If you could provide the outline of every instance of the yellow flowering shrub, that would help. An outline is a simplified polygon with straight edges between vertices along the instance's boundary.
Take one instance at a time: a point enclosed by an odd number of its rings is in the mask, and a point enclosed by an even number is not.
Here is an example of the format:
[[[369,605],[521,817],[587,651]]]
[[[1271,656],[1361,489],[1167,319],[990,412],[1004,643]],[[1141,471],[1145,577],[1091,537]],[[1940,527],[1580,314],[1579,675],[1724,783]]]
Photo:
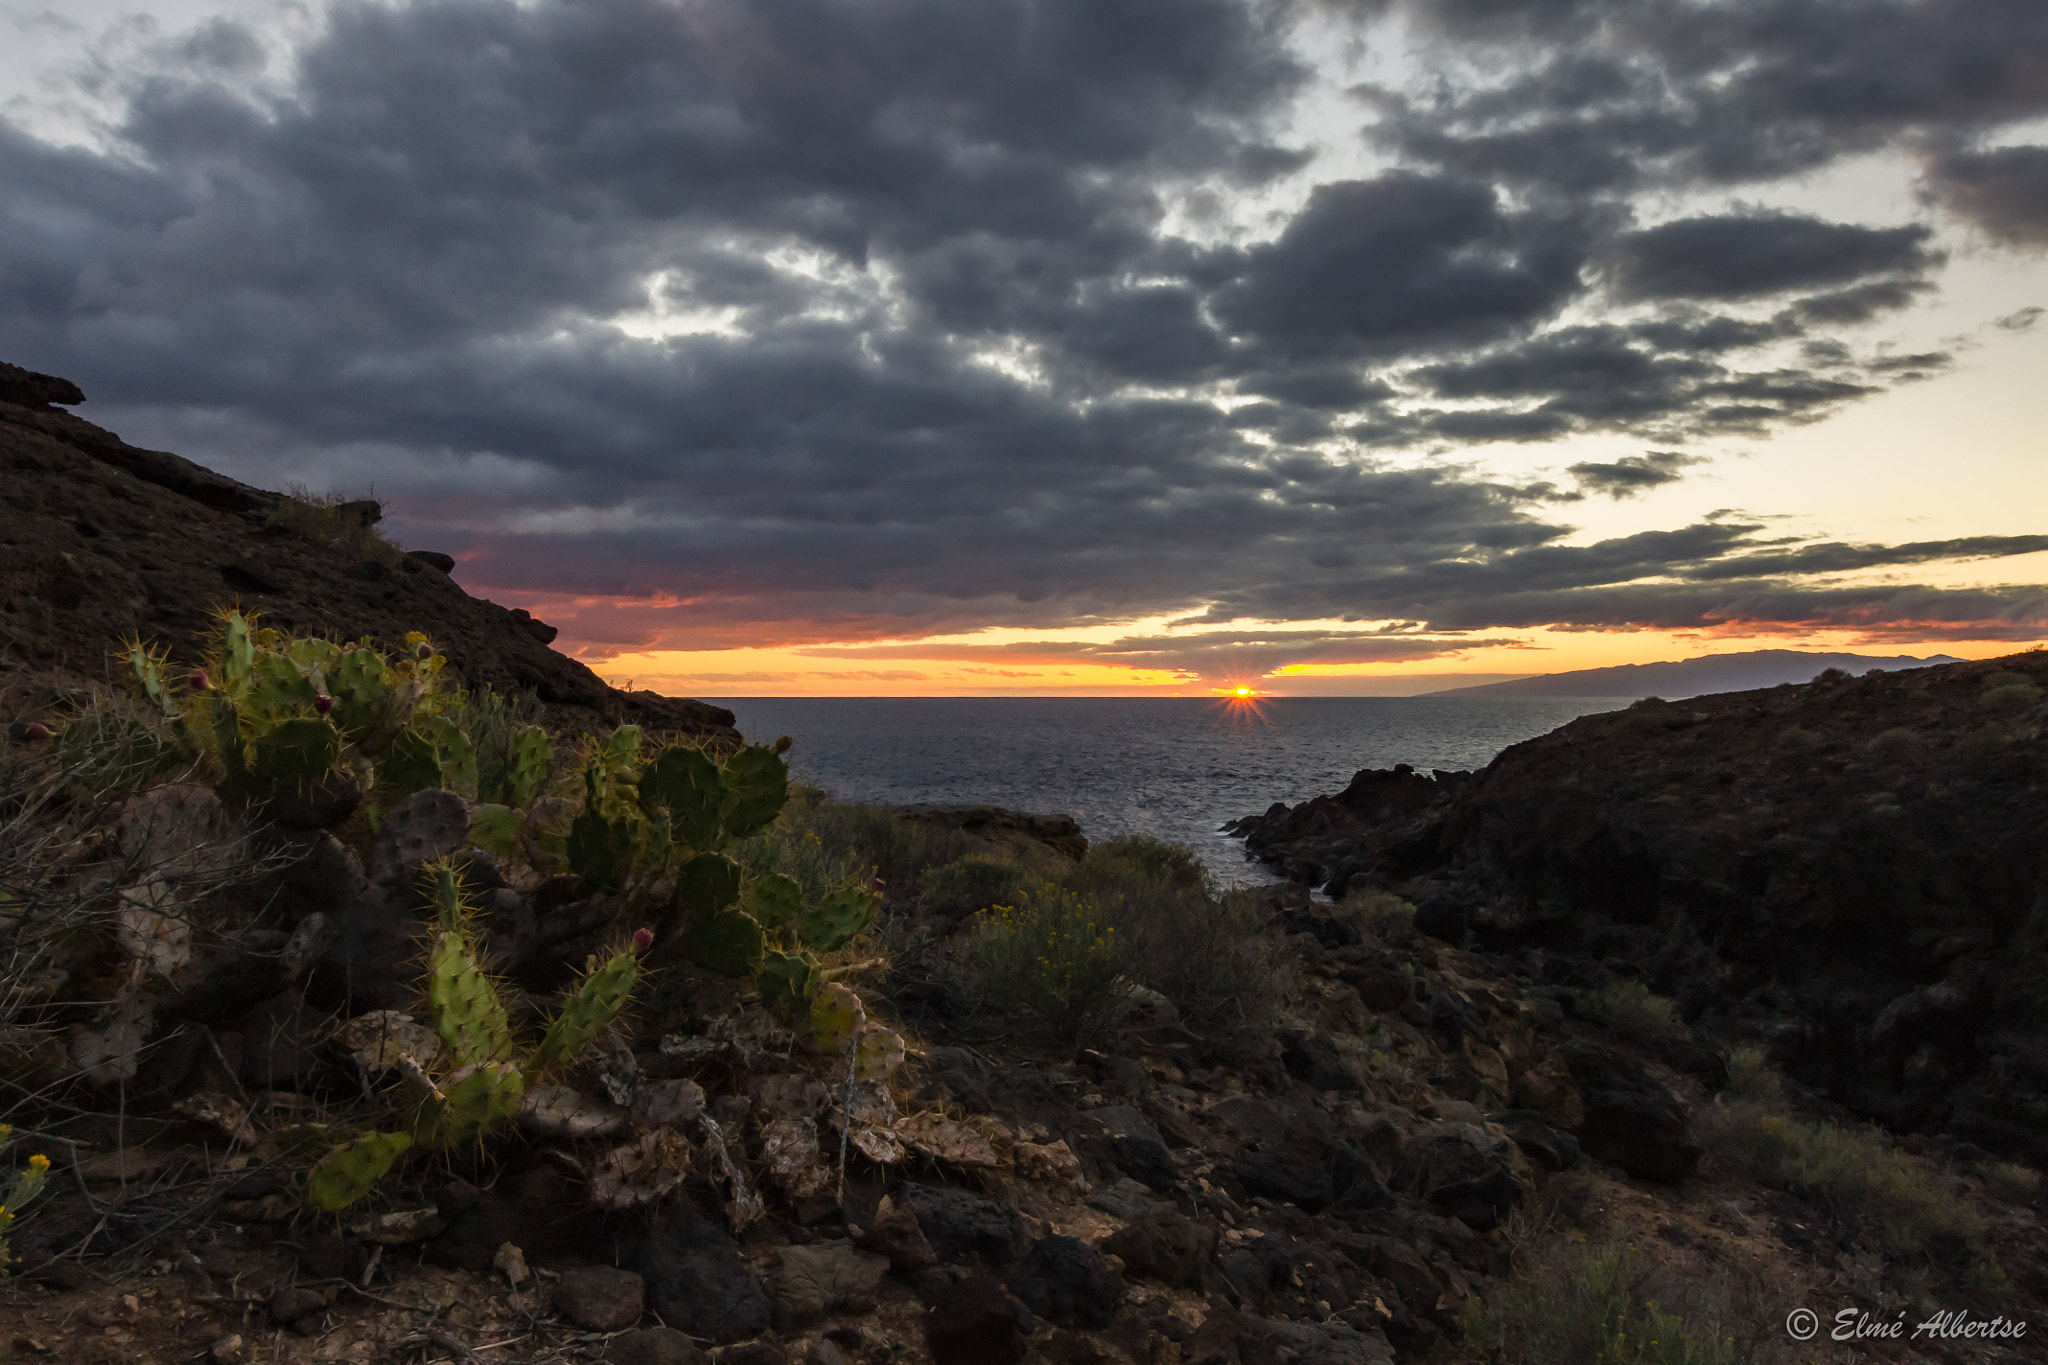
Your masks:
[[[1060,1036],[1077,1041],[1102,1027],[1114,1010],[1123,971],[1120,947],[1114,931],[1092,903],[1049,881],[1024,882],[1013,904],[994,905],[979,913],[970,941],[969,959],[976,976],[984,1006],[1000,1013],[1028,1015]]]
[[[15,1173],[0,1208],[0,1274],[4,1274],[12,1259],[9,1249],[8,1235],[20,1212],[40,1194],[50,1165],[48,1156],[38,1153],[30,1156],[24,1166]],[[0,1145],[12,1139],[12,1127],[0,1124]]]

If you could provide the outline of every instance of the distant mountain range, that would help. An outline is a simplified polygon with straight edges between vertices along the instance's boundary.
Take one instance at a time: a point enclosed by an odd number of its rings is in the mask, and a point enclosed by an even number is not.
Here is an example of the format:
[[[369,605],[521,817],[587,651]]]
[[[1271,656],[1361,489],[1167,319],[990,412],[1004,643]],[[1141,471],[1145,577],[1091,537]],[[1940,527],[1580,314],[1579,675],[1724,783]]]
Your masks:
[[[1700,657],[1686,660],[1569,671],[1504,682],[1441,690],[1425,694],[1434,696],[1545,697],[1658,697],[1676,699],[1712,693],[1743,691],[1809,681],[1824,669],[1839,668],[1854,673],[1918,668],[1960,662],[1952,656],[1874,656],[1782,650],[1758,650]]]

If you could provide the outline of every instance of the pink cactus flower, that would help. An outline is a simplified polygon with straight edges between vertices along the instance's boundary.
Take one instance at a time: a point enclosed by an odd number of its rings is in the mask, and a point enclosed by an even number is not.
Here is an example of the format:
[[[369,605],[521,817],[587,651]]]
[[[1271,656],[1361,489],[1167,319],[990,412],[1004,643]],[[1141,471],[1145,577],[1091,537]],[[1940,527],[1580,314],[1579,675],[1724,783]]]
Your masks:
[[[313,701],[313,708],[318,715],[325,716],[330,713],[334,705],[334,700],[331,696],[324,694],[317,694]]]
[[[886,884],[883,879],[877,877],[871,879],[868,885],[868,889],[873,893],[880,896],[885,890]]]
[[[197,669],[189,676],[189,684],[195,690],[206,690],[210,688],[210,680],[207,673],[204,669]]]
[[[651,947],[654,941],[654,936],[650,929],[643,927],[636,930],[632,937],[632,946],[634,951],[641,952]]]
[[[25,726],[23,733],[25,738],[31,742],[39,742],[51,739],[53,732],[49,727],[36,721]]]

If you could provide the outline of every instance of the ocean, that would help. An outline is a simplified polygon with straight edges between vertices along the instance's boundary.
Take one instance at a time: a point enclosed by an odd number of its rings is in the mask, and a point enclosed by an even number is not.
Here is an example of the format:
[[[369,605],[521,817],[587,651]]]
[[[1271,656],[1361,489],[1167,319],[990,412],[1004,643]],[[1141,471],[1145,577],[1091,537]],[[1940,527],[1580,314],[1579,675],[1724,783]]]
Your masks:
[[[1510,745],[1549,731],[1581,715],[1616,709],[1627,702],[1609,698],[1314,698],[1262,698],[1256,705],[1200,698],[725,698],[715,702],[734,711],[738,728],[751,739],[794,738],[789,758],[794,775],[850,802],[986,804],[1039,813],[1069,813],[1092,841],[1138,832],[1190,846],[1224,885],[1248,885],[1275,880],[1262,866],[1245,861],[1241,842],[1218,832],[1224,821],[1342,789],[1359,768],[1478,769]]]

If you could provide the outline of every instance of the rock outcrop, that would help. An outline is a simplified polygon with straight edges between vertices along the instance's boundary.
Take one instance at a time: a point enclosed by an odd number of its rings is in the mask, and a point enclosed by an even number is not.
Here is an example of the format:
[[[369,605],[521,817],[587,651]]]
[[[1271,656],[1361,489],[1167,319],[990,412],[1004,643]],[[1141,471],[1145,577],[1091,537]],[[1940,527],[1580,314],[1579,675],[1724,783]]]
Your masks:
[[[1858,678],[1829,673],[1809,684],[1635,706],[1585,718],[1505,751],[1482,773],[1361,772],[1345,792],[1235,822],[1249,853],[1338,897],[1355,888],[1389,888],[1414,902],[1427,933],[1529,958],[1558,982],[1596,963],[1621,964],[1678,1000],[1686,1017],[1726,1016],[1766,1040],[1793,1076],[1898,1129],[1944,1130],[2035,1161],[2048,1155],[2048,1014],[2043,1009],[2048,943],[2048,651]]]
[[[737,737],[730,712],[700,702],[612,688],[584,665],[547,647],[556,631],[525,612],[468,595],[449,574],[454,561],[434,552],[401,553],[373,535],[382,508],[369,499],[320,510],[239,482],[174,454],[141,449],[57,407],[85,401],[71,381],[0,363],[0,466],[7,488],[0,523],[0,694],[14,724],[107,677],[109,642],[136,636],[161,642],[179,659],[192,660],[213,629],[215,609],[238,603],[283,632],[396,641],[413,629],[428,632],[470,684],[534,693],[556,727],[585,730],[632,721],[654,730]]]

